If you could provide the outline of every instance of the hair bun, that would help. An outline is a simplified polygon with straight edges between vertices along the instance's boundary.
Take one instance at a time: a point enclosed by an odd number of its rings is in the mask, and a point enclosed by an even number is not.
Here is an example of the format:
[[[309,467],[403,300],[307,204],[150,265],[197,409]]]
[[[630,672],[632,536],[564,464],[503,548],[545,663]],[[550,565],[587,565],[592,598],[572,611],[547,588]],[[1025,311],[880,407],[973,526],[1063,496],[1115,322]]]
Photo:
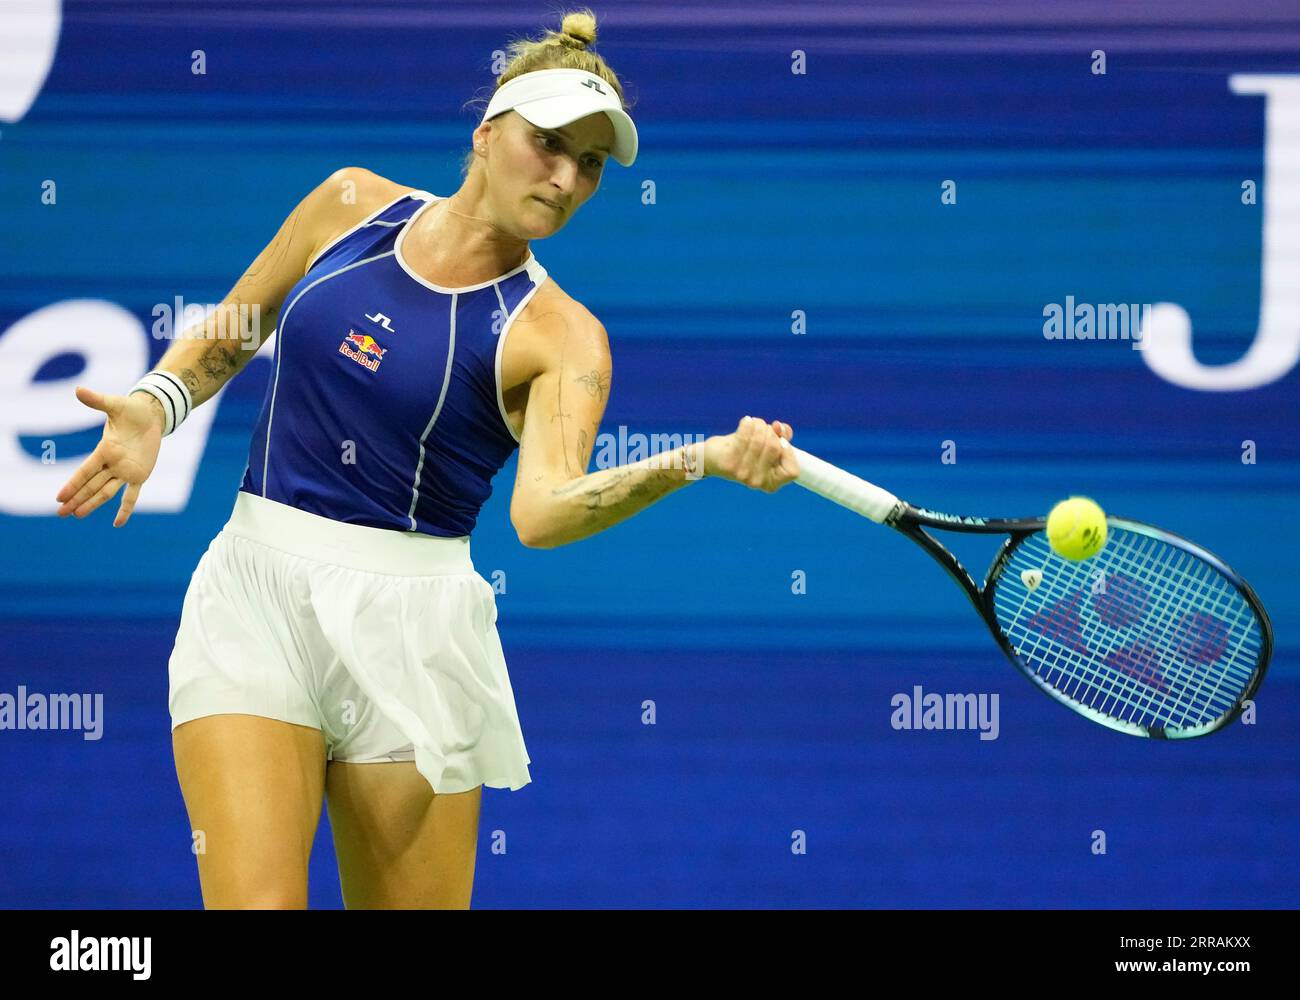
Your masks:
[[[595,16],[590,10],[567,13],[563,18],[561,26],[561,35],[585,47],[590,46],[595,42],[597,36]]]

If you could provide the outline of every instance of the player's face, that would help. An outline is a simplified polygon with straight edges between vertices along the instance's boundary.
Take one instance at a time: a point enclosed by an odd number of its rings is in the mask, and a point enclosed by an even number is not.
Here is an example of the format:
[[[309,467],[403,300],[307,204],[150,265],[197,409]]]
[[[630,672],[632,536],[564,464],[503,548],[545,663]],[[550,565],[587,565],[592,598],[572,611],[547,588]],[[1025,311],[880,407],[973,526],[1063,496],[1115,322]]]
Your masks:
[[[558,128],[540,128],[512,111],[495,120],[503,125],[490,144],[490,187],[496,191],[493,199],[505,218],[512,219],[519,235],[525,238],[544,238],[560,230],[597,189],[614,137],[613,125],[606,114],[598,112]]]

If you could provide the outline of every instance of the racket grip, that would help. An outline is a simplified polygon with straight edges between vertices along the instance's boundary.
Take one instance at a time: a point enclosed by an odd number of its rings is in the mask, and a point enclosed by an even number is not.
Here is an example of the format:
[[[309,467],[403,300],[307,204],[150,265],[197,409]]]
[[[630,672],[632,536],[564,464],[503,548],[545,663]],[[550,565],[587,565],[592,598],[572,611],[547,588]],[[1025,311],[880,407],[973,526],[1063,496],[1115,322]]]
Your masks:
[[[795,455],[801,471],[794,483],[881,524],[900,502],[898,498],[881,488],[795,447]]]

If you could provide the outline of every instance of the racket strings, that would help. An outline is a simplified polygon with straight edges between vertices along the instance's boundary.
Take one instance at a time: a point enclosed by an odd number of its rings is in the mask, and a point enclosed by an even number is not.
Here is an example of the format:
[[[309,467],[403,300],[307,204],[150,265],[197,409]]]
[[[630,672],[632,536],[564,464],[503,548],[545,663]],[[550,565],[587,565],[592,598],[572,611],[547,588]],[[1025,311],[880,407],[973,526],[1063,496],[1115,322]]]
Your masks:
[[[1097,607],[1104,610],[1098,618],[1091,618],[1078,609],[1078,593],[1063,602],[1058,596],[1045,620],[1038,614],[1028,624],[1046,626],[1030,648],[1030,655],[1048,662],[1047,680],[1060,686],[1063,693],[1127,721],[1138,711],[1146,712],[1165,725],[1176,716],[1186,721],[1188,704],[1196,702],[1197,690],[1204,694],[1203,675],[1194,674],[1173,643],[1152,623],[1178,620],[1177,614],[1188,614],[1186,595],[1199,591],[1205,579],[1201,573],[1190,578],[1182,573],[1183,600],[1169,600],[1177,591],[1163,593],[1164,600],[1151,601],[1146,591],[1132,584],[1132,577],[1116,577],[1117,582],[1127,582],[1129,589],[1112,588],[1109,597],[1097,596]],[[1107,638],[1100,627],[1109,614],[1112,625],[1126,626],[1131,635],[1128,646],[1120,647],[1119,662],[1114,662],[1114,649],[1092,658],[1120,671],[1108,690],[1095,663],[1079,663],[1081,649],[1096,648],[1098,638]],[[1180,561],[1166,568],[1166,575],[1175,578],[1186,570],[1190,557],[1175,556]],[[1127,712],[1110,703],[1097,704],[1098,697],[1106,692],[1127,705]],[[1123,621],[1115,620],[1114,589],[1121,589]],[[1063,627],[1061,606],[1069,607],[1070,628]],[[1151,542],[1143,542],[1142,557],[1149,558]],[[1116,560],[1132,569],[1132,559]],[[1080,688],[1087,684],[1091,687],[1091,698]],[[1108,609],[1102,603],[1108,599],[1113,603]],[[1134,648],[1142,655],[1133,656]]]
[[[1131,581],[1150,567],[1157,547],[1166,547],[1174,553],[1173,561],[1161,567],[1159,578],[1164,581],[1176,581],[1181,588],[1162,587],[1155,593],[1153,605],[1147,614],[1145,591],[1121,588],[1123,623],[1138,629],[1138,637],[1125,648],[1145,650],[1141,665],[1146,668],[1138,679],[1144,682],[1169,680],[1176,697],[1166,700],[1171,713],[1164,718],[1164,724],[1170,722],[1175,707],[1206,703],[1200,696],[1209,673],[1196,670],[1190,665],[1191,657],[1183,657],[1179,647],[1186,644],[1188,627],[1177,624],[1198,620],[1197,615],[1220,623],[1235,611],[1224,597],[1238,597],[1234,587],[1211,588],[1211,584],[1223,582],[1217,571],[1185,551],[1167,546],[1148,536],[1140,536],[1140,548],[1131,554],[1118,549],[1115,559],[1127,574],[1117,580]],[[1105,617],[1117,618],[1116,608],[1105,604],[1115,594],[1113,588],[1097,597],[1106,609]],[[1227,660],[1224,672],[1218,676],[1217,683],[1233,673],[1231,660]],[[1251,674],[1248,669],[1238,678],[1244,688]],[[1188,690],[1191,682],[1196,683],[1196,691]],[[1248,610],[1243,600],[1240,607]]]
[[[1151,717],[1140,720],[1149,723],[1159,718],[1161,705],[1165,707],[1163,718],[1173,716],[1175,704],[1148,686],[1150,676],[1160,676],[1152,669],[1157,656],[1145,647],[1136,647],[1146,654],[1138,660],[1131,656],[1118,676],[1112,672],[1108,677],[1097,664],[1098,659],[1105,663],[1107,658],[1085,653],[1081,656],[1079,646],[1072,640],[1054,638],[1062,633],[1061,628],[1050,628],[1033,634],[1031,646],[1020,645],[1019,650],[1038,670],[1040,676],[1067,698],[1089,709],[1128,722],[1140,711]],[[1095,642],[1095,630],[1085,626],[1079,630],[1084,642]]]
[[[1041,532],[1033,535],[1015,550],[994,586],[994,610],[1000,626],[1023,661],[1045,685],[1082,708],[1133,728],[1190,728],[1205,725],[1232,711],[1252,681],[1263,641],[1260,626],[1247,600],[1217,569],[1187,551],[1145,534],[1114,527],[1107,545],[1096,558],[1073,563],[1053,553]],[[1041,582],[1031,587],[1021,575],[1030,570],[1041,573]]]
[[[1204,590],[1204,572],[1186,573],[1193,558],[1178,550],[1174,563],[1163,568],[1166,577],[1181,582],[1182,592],[1167,589],[1153,600],[1144,589],[1133,584],[1133,576],[1117,577],[1116,582],[1128,585],[1095,595],[1099,616],[1091,617],[1078,608],[1078,593],[1064,603],[1070,610],[1072,629],[1062,627],[1059,598],[1045,620],[1036,615],[1029,625],[1048,625],[1029,649],[1030,656],[1049,663],[1045,677],[1068,697],[1127,722],[1137,722],[1138,713],[1145,715],[1139,724],[1188,724],[1192,705],[1230,710],[1232,703],[1220,704],[1204,697],[1206,672],[1196,672],[1168,631],[1162,631],[1161,623],[1177,622],[1202,612],[1192,611],[1188,596]],[[1127,644],[1093,656],[1088,652],[1109,639],[1101,627],[1107,618],[1130,633]],[[1079,661],[1099,660],[1118,674],[1107,679],[1096,663]],[[1153,541],[1144,541],[1138,554],[1149,561]],[[1133,573],[1133,558],[1115,560]],[[1122,606],[1114,605],[1114,590],[1122,592]]]

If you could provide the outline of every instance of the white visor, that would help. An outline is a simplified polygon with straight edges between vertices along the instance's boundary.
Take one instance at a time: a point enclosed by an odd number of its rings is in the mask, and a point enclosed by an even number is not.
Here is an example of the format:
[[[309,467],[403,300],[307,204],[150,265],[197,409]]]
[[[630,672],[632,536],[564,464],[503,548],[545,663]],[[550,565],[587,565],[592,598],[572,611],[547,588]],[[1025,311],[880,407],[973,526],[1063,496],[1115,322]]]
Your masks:
[[[610,155],[625,167],[634,163],[638,149],[638,135],[632,119],[623,109],[619,96],[605,80],[584,70],[563,68],[532,71],[514,78],[496,90],[483,117],[484,122],[506,111],[514,110],[532,124],[542,128],[555,129],[597,112],[606,113],[615,129]]]

